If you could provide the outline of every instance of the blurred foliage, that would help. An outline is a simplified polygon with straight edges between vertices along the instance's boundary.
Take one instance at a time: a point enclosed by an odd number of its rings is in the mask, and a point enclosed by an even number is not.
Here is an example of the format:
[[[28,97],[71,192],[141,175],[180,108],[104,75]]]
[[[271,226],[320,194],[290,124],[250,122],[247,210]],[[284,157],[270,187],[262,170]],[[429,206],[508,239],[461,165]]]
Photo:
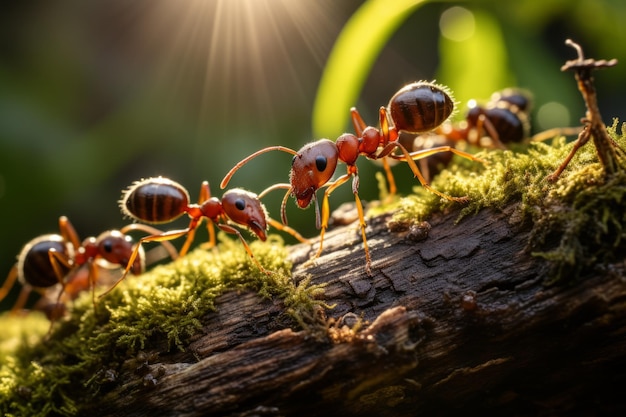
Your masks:
[[[311,2],[192,0],[183,3],[161,0],[68,1],[53,4],[36,0],[6,5],[0,19],[0,213],[3,223],[0,245],[0,271],[8,271],[23,244],[38,234],[54,232],[59,215],[67,215],[83,237],[126,224],[116,205],[122,189],[141,177],[166,175],[186,185],[195,200],[202,180],[209,180],[217,197],[222,194],[216,185],[232,165],[258,148],[277,144],[297,148],[316,138],[311,129],[316,92],[335,41],[359,7],[380,1],[326,0]],[[377,121],[377,111],[403,84],[420,79],[436,79],[454,90],[460,117],[468,99],[487,99],[493,90],[515,84],[534,93],[536,113],[546,102],[560,102],[569,113],[569,124],[577,124],[585,109],[570,74],[560,73],[561,64],[576,56],[563,42],[568,37],[580,43],[589,57],[620,60],[616,69],[596,73],[600,104],[607,123],[614,117],[624,120],[626,52],[621,46],[626,39],[626,4],[619,0],[582,0],[425,2],[418,8],[412,8],[385,32],[384,13],[352,37],[357,44],[346,49],[347,63],[340,69],[344,80],[361,80],[355,91],[340,84],[327,93],[332,99],[322,106],[331,116],[316,116],[315,128],[326,135],[350,129],[348,107],[356,104],[367,121]],[[259,158],[240,171],[230,184],[259,192],[272,183],[287,181],[290,157],[278,152]],[[473,19],[474,35],[463,40],[441,37],[440,23],[444,13],[457,5],[463,7]],[[376,165],[360,161],[362,199],[377,199]],[[308,236],[315,234],[312,211],[298,212],[290,201],[289,224]],[[407,193],[415,183],[406,166],[394,168],[401,192]],[[332,207],[352,199],[348,186],[333,193]],[[271,214],[276,213],[282,196],[278,192],[264,200]],[[451,17],[460,26],[471,24],[463,13]],[[368,48],[375,51],[365,66],[359,54]],[[341,96],[360,90],[347,107]],[[344,126],[336,126],[337,114],[343,114]],[[394,12],[393,0],[384,5]],[[398,0],[398,10],[409,3]]]
[[[322,76],[313,113],[313,129],[315,137],[335,137],[341,134],[345,126],[345,109],[352,107],[377,56],[393,34],[399,25],[426,0],[396,0],[391,8],[387,0],[368,0],[360,7],[345,25],[332,50]]]

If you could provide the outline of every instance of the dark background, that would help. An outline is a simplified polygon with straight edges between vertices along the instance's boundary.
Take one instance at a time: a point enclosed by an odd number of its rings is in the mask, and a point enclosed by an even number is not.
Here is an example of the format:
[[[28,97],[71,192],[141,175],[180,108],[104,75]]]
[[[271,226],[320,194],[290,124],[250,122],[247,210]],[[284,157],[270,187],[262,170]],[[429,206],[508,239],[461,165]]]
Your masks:
[[[310,122],[316,91],[327,57],[343,26],[362,2],[350,0],[287,1],[149,0],[70,0],[62,2],[31,0],[4,4],[0,24],[0,274],[8,273],[23,245],[37,235],[56,232],[59,215],[67,215],[83,238],[126,224],[116,205],[122,189],[139,179],[162,174],[185,185],[195,201],[202,180],[210,181],[213,194],[220,197],[219,180],[239,159],[263,147],[279,144],[297,149],[314,139]],[[550,100],[564,101],[574,125],[585,110],[571,74],[560,73],[560,66],[576,53],[563,42],[569,36],[581,44],[589,57],[621,60],[619,66],[596,74],[601,109],[608,124],[614,116],[624,120],[626,8],[622,1],[529,0],[518,2],[484,1],[459,3],[464,7],[486,13],[499,23],[515,83],[535,93],[535,108]],[[453,84],[454,80],[438,78],[440,51],[439,16],[455,3],[430,3],[419,8],[391,38],[372,69],[357,104],[367,120],[376,121],[376,111],[402,85],[415,80],[436,78],[442,84]],[[272,152],[239,172],[231,184],[259,192],[273,183],[287,182],[291,156]],[[288,207],[290,224],[309,237],[315,235],[313,211],[299,212],[291,200]],[[362,199],[377,199],[374,164],[360,162]],[[398,167],[396,177],[403,193],[416,184],[408,170]],[[331,207],[351,199],[349,185],[333,194]],[[264,200],[273,216],[278,218],[279,192]],[[1,306],[8,309],[17,290]],[[477,53],[472,58],[484,61],[487,54]],[[462,104],[471,98],[487,97],[455,97]],[[170,227],[185,226],[184,218]],[[346,131],[351,128],[346,108]],[[201,230],[196,242],[206,238]],[[464,63],[457,64],[461,75]]]

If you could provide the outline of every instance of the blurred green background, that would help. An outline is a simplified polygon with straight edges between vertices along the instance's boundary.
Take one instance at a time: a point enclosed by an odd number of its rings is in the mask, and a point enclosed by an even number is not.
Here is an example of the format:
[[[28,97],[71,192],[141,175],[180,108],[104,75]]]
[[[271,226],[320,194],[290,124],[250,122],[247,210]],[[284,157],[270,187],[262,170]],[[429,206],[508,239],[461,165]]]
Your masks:
[[[363,1],[199,0],[68,0],[61,2],[33,0],[6,4],[0,17],[0,129],[0,274],[8,273],[23,245],[37,235],[56,232],[59,215],[67,215],[83,238],[126,224],[116,205],[122,189],[140,178],[163,175],[184,184],[195,201],[202,180],[210,181],[214,195],[220,196],[219,181],[236,162],[262,147],[281,144],[296,149],[323,134],[332,138],[340,133],[331,118],[343,120],[343,130],[350,130],[348,109],[323,116],[317,108],[314,130],[313,114],[318,86],[336,38]],[[559,72],[565,60],[576,58],[574,50],[564,45],[566,37],[581,43],[588,57],[620,60],[618,67],[596,73],[600,107],[608,124],[615,117],[625,120],[626,30],[626,5],[620,0],[528,0],[511,2],[509,1],[426,2],[411,12],[385,43],[372,68],[344,68],[348,76],[365,71],[364,85],[354,103],[366,119],[375,125],[378,111],[403,84],[421,79],[434,80],[451,87],[459,104],[459,117],[468,99],[487,99],[493,90],[513,85],[525,88],[534,93],[534,130],[577,123],[585,110],[571,73]],[[274,151],[252,162],[235,175],[230,184],[259,192],[273,183],[287,182],[291,156]],[[313,210],[299,211],[291,200],[288,207],[289,223],[307,236],[315,235]],[[377,198],[374,164],[360,161],[362,199],[369,200]],[[408,192],[416,183],[406,166],[394,168],[401,192]],[[331,207],[352,200],[349,185],[333,194]],[[271,214],[277,218],[281,192],[264,200]],[[184,227],[187,221],[183,219],[170,227]],[[2,308],[9,308],[12,298],[3,301]],[[198,243],[206,236],[204,231],[198,233]],[[393,9],[394,0],[385,3]]]

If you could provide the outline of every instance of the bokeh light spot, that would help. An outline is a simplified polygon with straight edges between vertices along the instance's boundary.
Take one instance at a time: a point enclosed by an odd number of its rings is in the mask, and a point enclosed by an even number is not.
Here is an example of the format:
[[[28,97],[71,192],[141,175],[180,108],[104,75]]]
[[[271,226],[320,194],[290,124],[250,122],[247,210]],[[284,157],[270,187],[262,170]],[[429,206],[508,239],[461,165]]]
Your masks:
[[[556,127],[565,127],[570,125],[570,113],[566,106],[558,102],[551,101],[553,102],[548,102],[539,107],[536,117],[536,121],[535,123],[540,130],[550,129]]]
[[[475,19],[473,13],[467,9],[459,6],[455,6],[448,9],[441,14],[439,25],[442,36],[450,40],[460,42],[469,39],[474,35],[475,29]]]

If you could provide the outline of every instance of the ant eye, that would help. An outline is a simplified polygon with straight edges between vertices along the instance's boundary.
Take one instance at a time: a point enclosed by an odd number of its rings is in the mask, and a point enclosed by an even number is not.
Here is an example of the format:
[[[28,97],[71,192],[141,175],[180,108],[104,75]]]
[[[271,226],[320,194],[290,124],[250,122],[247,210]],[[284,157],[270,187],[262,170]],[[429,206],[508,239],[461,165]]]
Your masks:
[[[326,169],[327,165],[327,158],[323,156],[320,155],[315,158],[316,168],[317,166],[318,171],[322,172]]]
[[[240,198],[236,200],[235,201],[235,207],[239,210],[244,210],[246,205],[244,200]]]
[[[105,252],[110,253],[113,251],[113,246],[112,242],[108,241],[105,241],[102,246]]]

